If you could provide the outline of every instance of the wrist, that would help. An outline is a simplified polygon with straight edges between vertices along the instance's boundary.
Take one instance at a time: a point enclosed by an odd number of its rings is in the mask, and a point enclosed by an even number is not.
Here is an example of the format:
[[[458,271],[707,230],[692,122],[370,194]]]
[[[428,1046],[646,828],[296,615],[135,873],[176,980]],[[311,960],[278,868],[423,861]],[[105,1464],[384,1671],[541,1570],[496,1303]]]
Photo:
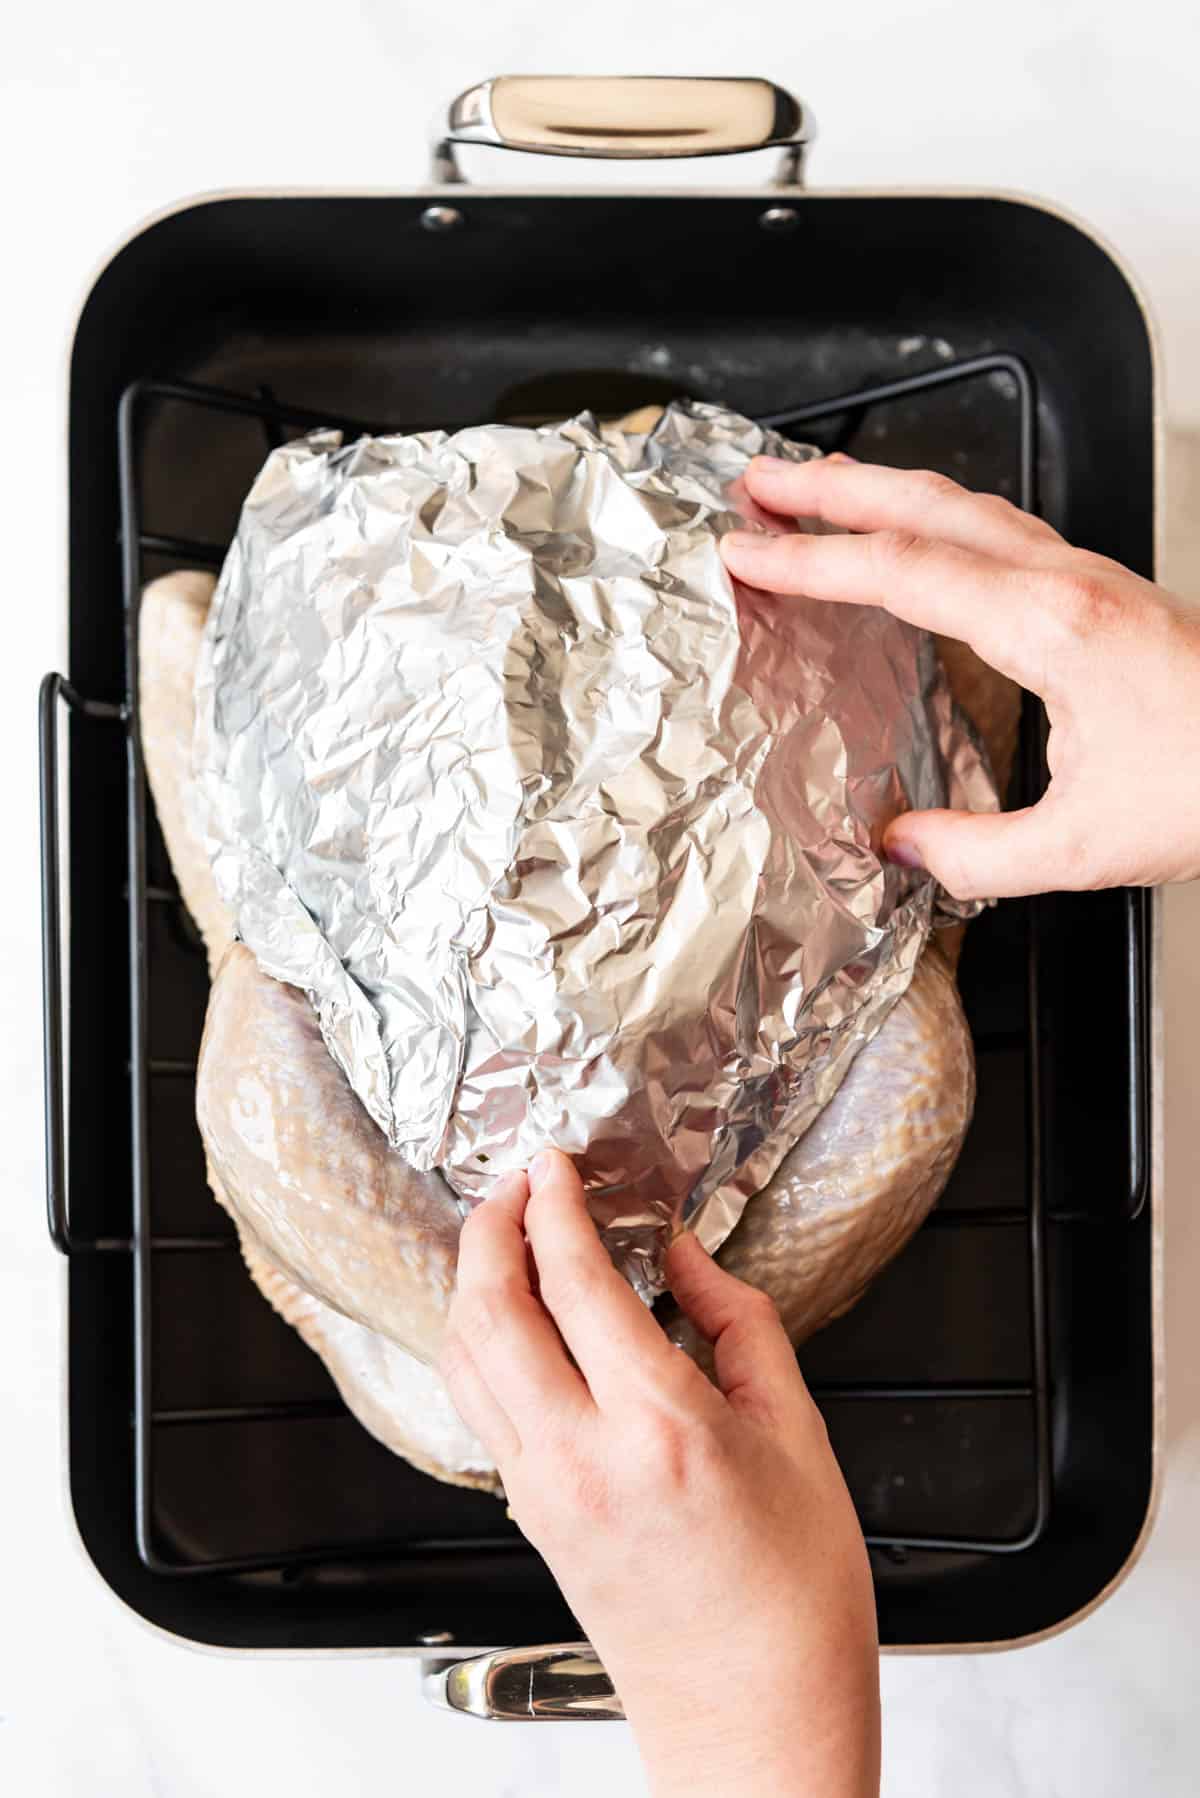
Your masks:
[[[745,1707],[739,1693],[729,1693],[722,1710],[687,1702],[682,1715],[675,1719],[630,1717],[652,1798],[741,1798],[768,1792],[774,1798],[879,1798],[878,1710],[874,1698],[853,1706],[822,1707],[820,1712],[793,1700]]]
[[[876,1798],[879,1785],[879,1720],[878,1653],[873,1640],[814,1655],[812,1636],[788,1634],[767,1641],[750,1653],[739,1653],[736,1639],[701,1645],[689,1643],[650,1666],[642,1656],[605,1659],[635,1736],[653,1798],[717,1798],[765,1791],[782,1798]]]

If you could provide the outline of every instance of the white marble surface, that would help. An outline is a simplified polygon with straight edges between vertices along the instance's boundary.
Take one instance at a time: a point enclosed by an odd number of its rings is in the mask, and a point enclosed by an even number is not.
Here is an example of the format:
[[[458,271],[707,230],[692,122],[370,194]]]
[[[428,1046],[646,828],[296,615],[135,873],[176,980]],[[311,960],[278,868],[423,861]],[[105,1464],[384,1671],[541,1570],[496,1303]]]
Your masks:
[[[60,1491],[60,1273],[42,1228],[33,699],[38,675],[61,660],[64,634],[64,378],[73,315],[93,268],[144,213],[192,192],[230,185],[403,185],[422,178],[424,125],[434,102],[482,74],[508,68],[769,73],[809,97],[823,122],[812,178],[822,185],[973,183],[1039,192],[1080,211],[1122,248],[1142,275],[1165,330],[1169,413],[1179,433],[1200,430],[1198,29],[1194,10],[1153,0],[1134,9],[1111,0],[1011,0],[1002,10],[960,0],[860,0],[854,9],[630,3],[551,9],[522,0],[424,10],[385,0],[317,6],[310,0],[211,0],[195,10],[131,0],[46,0],[7,17],[0,60],[2,432],[0,455],[7,633],[0,671],[0,765],[6,772],[7,876],[0,899],[0,1122],[6,1154],[0,1222],[0,1569],[0,1790],[25,1798],[196,1798],[287,1791],[291,1798],[434,1789],[491,1795],[639,1790],[625,1730],[472,1726],[421,1707],[412,1666],[394,1661],[237,1660],[197,1654],[154,1635],[119,1608],[77,1552]],[[1117,1798],[1133,1792],[1180,1798],[1200,1790],[1194,1678],[1200,1663],[1200,1332],[1195,1295],[1200,1289],[1200,1110],[1194,1097],[1200,1042],[1200,891],[1174,893],[1167,903],[1168,1454],[1162,1515],[1142,1562],[1119,1593],[1088,1621],[1045,1645],[987,1657],[892,1659],[884,1666],[887,1798]],[[1176,437],[1171,565],[1176,582],[1200,596],[1200,438]]]

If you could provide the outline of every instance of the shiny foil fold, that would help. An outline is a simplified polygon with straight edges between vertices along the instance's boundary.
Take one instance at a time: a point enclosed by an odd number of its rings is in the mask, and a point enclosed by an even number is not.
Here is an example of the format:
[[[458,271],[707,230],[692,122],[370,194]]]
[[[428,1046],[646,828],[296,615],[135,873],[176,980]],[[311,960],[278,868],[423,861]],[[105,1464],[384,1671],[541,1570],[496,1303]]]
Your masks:
[[[617,1261],[645,1297],[661,1287],[661,1248],[683,1220],[714,1248],[822,1108],[906,987],[936,914],[965,915],[926,879],[884,863],[878,847],[885,823],[908,807],[997,805],[984,754],[951,700],[931,638],[880,611],[735,591],[717,553],[720,533],[754,513],[738,482],[751,455],[816,456],[717,406],[672,404],[651,431],[627,436],[584,415],[551,427],[490,426],[342,443],[326,432],[275,450],[251,490],[212,605],[197,686],[196,772],[202,822],[220,890],[262,968],[308,993],[329,1048],[372,1118],[414,1168],[438,1167],[465,1202],[550,1142],[580,1158],[593,1210]]]

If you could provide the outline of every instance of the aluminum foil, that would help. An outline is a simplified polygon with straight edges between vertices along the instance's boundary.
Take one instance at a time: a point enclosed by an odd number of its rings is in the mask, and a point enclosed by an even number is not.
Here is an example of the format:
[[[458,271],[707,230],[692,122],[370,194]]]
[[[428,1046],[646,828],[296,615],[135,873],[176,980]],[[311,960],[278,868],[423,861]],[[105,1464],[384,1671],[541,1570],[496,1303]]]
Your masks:
[[[683,1220],[714,1248],[823,1106],[904,990],[936,915],[964,916],[928,879],[885,864],[878,848],[884,824],[908,807],[997,805],[982,749],[952,703],[931,638],[881,612],[734,590],[717,553],[720,533],[754,513],[738,482],[751,455],[816,456],[719,407],[676,403],[647,434],[602,430],[588,414],[542,429],[499,426],[342,442],[325,432],[275,450],[251,490],[212,604],[197,686],[196,774],[202,824],[220,891],[263,969],[309,994],[328,1047],[377,1125],[416,1169],[438,1167],[466,1203],[549,1142],[580,1158],[592,1208],[617,1262],[646,1297],[661,1288],[661,1248]]]

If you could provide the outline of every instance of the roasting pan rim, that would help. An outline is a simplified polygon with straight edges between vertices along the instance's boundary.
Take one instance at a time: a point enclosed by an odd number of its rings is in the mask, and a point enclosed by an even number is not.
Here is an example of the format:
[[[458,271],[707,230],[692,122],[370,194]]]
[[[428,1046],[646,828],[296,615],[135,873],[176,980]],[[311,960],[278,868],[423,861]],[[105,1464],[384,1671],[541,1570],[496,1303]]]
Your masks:
[[[1131,260],[1097,226],[1065,204],[1022,189],[965,184],[945,186],[929,184],[853,187],[787,188],[769,184],[716,184],[709,186],[546,185],[433,183],[399,187],[369,185],[348,187],[297,186],[217,188],[184,195],[146,213],[100,252],[81,284],[68,327],[68,363],[73,359],[80,323],[103,280],[129,249],[164,225],[187,214],[230,204],[284,202],[397,201],[550,200],[591,201],[763,201],[800,208],[825,202],[935,202],[974,204],[985,202],[1041,214],[1057,222],[1101,252],[1126,284],[1144,322],[1152,370],[1153,404],[1157,431],[1160,416],[1163,368],[1161,331],[1146,288]],[[1161,472],[1160,445],[1155,441],[1155,507],[1158,512]]]
[[[1154,563],[1161,569],[1165,513],[1163,379],[1161,336],[1146,294],[1128,262],[1105,237],[1064,206],[1019,191],[976,187],[827,188],[794,193],[768,186],[540,188],[506,185],[482,187],[442,186],[343,188],[277,188],[213,190],[168,204],[140,221],[101,258],[84,290],[70,330],[70,354],[73,359],[80,324],[97,287],[126,250],[166,221],[191,211],[232,202],[453,199],[692,200],[772,201],[802,206],[822,200],[992,202],[1046,214],[1100,249],[1129,289],[1141,319],[1150,361],[1152,525]],[[1162,1016],[1159,981],[1162,952],[1161,895],[1155,892],[1150,902],[1151,1142],[1149,1198],[1151,1241],[1150,1288],[1153,1392],[1149,1456],[1150,1476],[1145,1515],[1125,1560],[1101,1590],[1076,1611],[1038,1631],[1009,1639],[970,1642],[900,1644],[883,1649],[888,1654],[998,1652],[1048,1639],[1090,1615],[1121,1585],[1140,1559],[1156,1521],[1161,1501],[1164,1367],[1163,1357]],[[233,1655],[264,1655],[279,1659],[341,1657],[418,1659],[429,1650],[413,1645],[374,1647],[247,1647],[198,1638],[170,1628],[148,1615],[109,1578],[88,1541],[75,1509],[68,1452],[62,1461],[73,1534],[100,1578],[126,1609],[157,1634],[206,1652]],[[65,1358],[71,1306],[64,1296],[62,1345]],[[63,1436],[70,1436],[69,1404],[63,1404]],[[478,1650],[456,1645],[455,1654],[482,1652],[495,1644],[482,1644]],[[69,466],[69,440],[64,432],[64,462]],[[72,385],[68,381],[64,398],[69,411]]]

